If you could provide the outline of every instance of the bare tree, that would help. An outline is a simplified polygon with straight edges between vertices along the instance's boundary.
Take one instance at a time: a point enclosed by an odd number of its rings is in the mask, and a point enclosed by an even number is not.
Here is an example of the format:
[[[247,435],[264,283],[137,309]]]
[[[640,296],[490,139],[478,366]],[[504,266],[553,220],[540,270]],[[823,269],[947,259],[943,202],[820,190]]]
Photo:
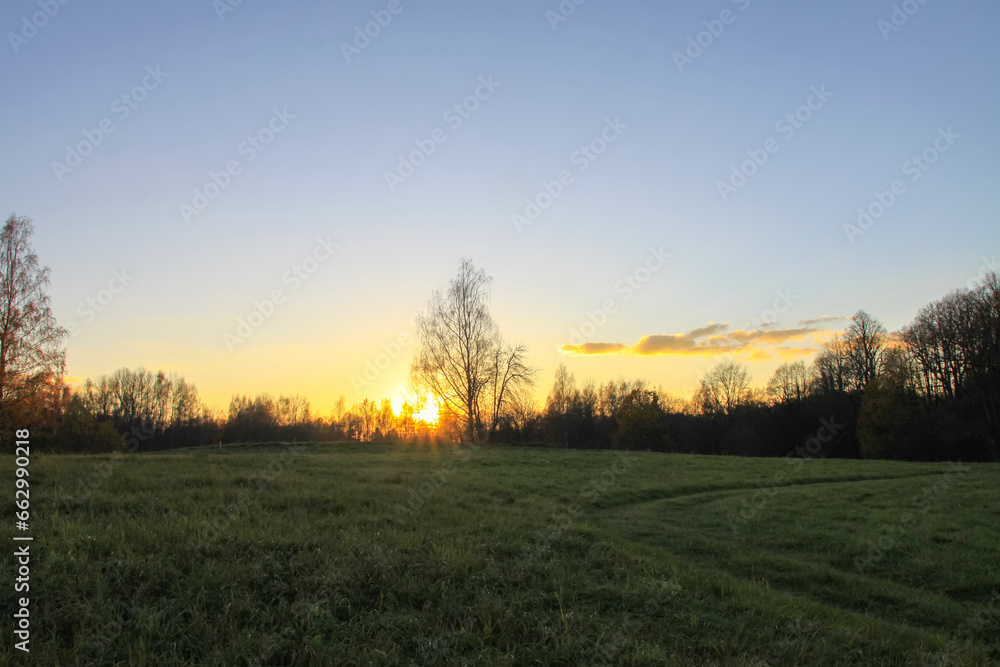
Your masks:
[[[751,386],[752,378],[745,365],[734,360],[730,359],[719,363],[702,379],[696,394],[704,412],[711,414],[722,413],[730,416],[741,406],[750,402],[753,396]]]
[[[376,423],[375,428],[380,438],[385,439],[393,437],[395,429],[396,417],[389,398],[383,398],[380,403],[378,411],[376,415]]]
[[[553,419],[561,418],[564,444],[568,448],[569,446],[569,414],[577,400],[579,392],[576,388],[574,375],[569,372],[564,364],[560,364],[556,370],[552,389],[547,397],[545,409],[546,414]]]
[[[493,375],[489,384],[488,399],[491,413],[490,426],[490,434],[495,433],[509,406],[513,405],[515,392],[533,386],[537,370],[529,366],[525,359],[527,348],[523,344],[514,346],[502,341],[498,339],[495,343],[493,366]]]
[[[465,437],[474,441],[483,422],[483,408],[494,406],[489,416],[491,429],[495,417],[501,412],[510,390],[530,380],[534,373],[524,362],[524,348],[505,345],[488,309],[490,278],[467,259],[462,259],[457,276],[450,281],[446,290],[433,292],[427,311],[418,318],[418,347],[411,366],[411,378],[415,386],[430,391],[444,407],[462,423]]]
[[[887,332],[884,326],[879,320],[863,310],[859,310],[853,317],[851,323],[845,333],[846,350],[852,371],[855,389],[862,389],[879,374],[882,366],[882,359],[887,343]]]
[[[522,434],[537,417],[534,394],[527,385],[518,388],[510,394],[509,401],[505,413],[505,417],[510,426],[515,432]]]
[[[308,400],[304,397],[300,395],[295,395],[291,396],[280,396],[276,402],[277,422],[279,426],[297,426],[302,425],[310,421],[311,406]]]
[[[970,289],[964,288],[950,293],[944,298],[921,309],[912,323],[902,331],[902,338],[913,361],[921,389],[928,401],[941,399],[948,401],[955,398],[971,402],[983,417],[991,458],[1000,458],[1000,275],[992,271]]]
[[[331,413],[331,421],[335,424],[339,426],[341,425],[347,412],[346,399],[345,395],[340,395]]]
[[[173,408],[171,422],[177,425],[186,426],[199,417],[203,411],[203,407],[199,398],[197,388],[183,378],[178,378],[175,382],[173,391],[174,395]]]
[[[853,373],[846,343],[839,336],[832,341],[826,344],[816,357],[814,361],[814,382],[820,392],[824,393],[841,392],[847,391],[852,384]]]
[[[794,401],[800,401],[806,396],[808,381],[808,376],[804,362],[800,361],[793,363],[784,363],[777,368],[768,383],[766,389],[766,395],[773,401],[780,403],[786,403]]]
[[[65,351],[62,345],[67,331],[58,325],[50,307],[50,298],[47,292],[50,280],[50,269],[41,266],[31,244],[31,238],[34,228],[30,218],[11,215],[6,221],[0,234],[0,421],[11,418],[11,410],[46,394],[57,393],[65,367]]]

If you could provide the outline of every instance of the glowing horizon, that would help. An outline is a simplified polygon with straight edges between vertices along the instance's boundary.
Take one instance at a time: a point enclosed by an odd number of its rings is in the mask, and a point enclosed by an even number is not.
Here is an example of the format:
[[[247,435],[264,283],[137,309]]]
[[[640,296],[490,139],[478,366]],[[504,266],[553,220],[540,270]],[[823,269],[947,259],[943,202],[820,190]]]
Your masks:
[[[491,311],[504,336],[528,346],[528,361],[541,370],[534,395],[542,403],[562,362],[579,382],[639,378],[684,398],[725,351],[746,362],[758,386],[784,361],[806,359],[856,311],[864,308],[895,331],[909,323],[919,308],[997,266],[996,146],[1000,146],[1000,89],[993,84],[1000,46],[989,30],[1000,17],[994,4],[925,5],[899,30],[880,29],[892,8],[856,0],[819,7],[726,1],[733,19],[718,36],[705,32],[720,13],[697,3],[586,4],[554,23],[545,8],[524,0],[474,6],[449,0],[431,7],[409,5],[362,48],[345,48],[372,18],[369,8],[306,1],[295,10],[264,3],[242,3],[219,15],[210,3],[164,3],[129,7],[69,5],[0,58],[0,72],[20,101],[8,108],[0,185],[6,208],[35,221],[34,244],[41,264],[51,268],[51,309],[70,330],[67,372],[74,378],[98,377],[124,367],[176,372],[196,385],[204,402],[223,412],[233,394],[303,395],[326,417],[338,400],[397,399],[413,353],[414,317],[467,256],[493,278]],[[18,33],[26,10],[11,4],[0,9],[0,23]]]

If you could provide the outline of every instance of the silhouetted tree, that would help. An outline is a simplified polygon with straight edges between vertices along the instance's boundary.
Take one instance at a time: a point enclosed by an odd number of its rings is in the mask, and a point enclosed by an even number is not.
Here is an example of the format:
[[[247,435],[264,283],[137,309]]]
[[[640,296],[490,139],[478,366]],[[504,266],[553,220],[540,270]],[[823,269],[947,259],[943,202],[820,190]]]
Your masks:
[[[847,345],[839,336],[832,341],[824,345],[813,361],[814,375],[814,389],[817,393],[826,394],[849,391],[853,383],[853,373]]]
[[[846,330],[844,339],[846,352],[854,383],[853,389],[863,389],[869,382],[875,378],[881,369],[883,355],[887,341],[887,333],[883,324],[864,310],[859,310],[853,317],[851,323]]]
[[[428,390],[442,403],[446,411],[462,422],[465,438],[475,440],[484,422],[483,415],[485,410],[491,428],[504,408],[509,391],[531,381],[534,373],[523,360],[524,348],[505,345],[489,312],[489,287],[491,280],[482,269],[477,269],[469,259],[462,259],[457,276],[450,281],[445,291],[434,291],[426,311],[418,317],[418,347],[411,366],[411,377],[415,385]]]
[[[11,214],[0,232],[0,427],[10,427],[13,420],[23,419],[30,414],[35,425],[47,410],[45,404],[58,405],[65,366],[65,351],[62,344],[67,331],[58,325],[51,311],[48,292],[50,273],[48,267],[41,267],[31,244],[34,227],[30,219]]]
[[[733,415],[738,408],[750,402],[752,395],[752,378],[744,364],[730,359],[721,362],[711,370],[700,382],[698,393],[703,412],[707,414],[724,414],[728,416]]]
[[[673,443],[664,430],[664,412],[660,404],[657,392],[646,389],[631,391],[625,396],[617,419],[618,428],[614,436],[614,448],[619,449],[634,449],[656,451],[669,451],[673,449]]]
[[[777,368],[768,383],[766,389],[766,394],[769,399],[775,402],[784,403],[803,400],[806,396],[808,391],[808,373],[803,361],[792,363],[784,363]]]

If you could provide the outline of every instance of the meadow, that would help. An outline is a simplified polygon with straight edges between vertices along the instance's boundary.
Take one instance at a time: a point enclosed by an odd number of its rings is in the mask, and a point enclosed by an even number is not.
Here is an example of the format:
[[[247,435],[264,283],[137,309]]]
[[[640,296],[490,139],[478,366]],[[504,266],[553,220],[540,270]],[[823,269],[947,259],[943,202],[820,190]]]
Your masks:
[[[40,665],[979,665],[1000,663],[1000,465],[838,460],[764,459],[628,452],[398,443],[270,444],[179,450],[119,457],[35,455],[30,464],[32,497],[31,661]],[[13,461],[3,459],[0,476],[10,490],[1,510],[7,544],[14,533]],[[0,662],[24,661],[7,629]],[[11,621],[15,595],[2,598],[3,617]],[[9,582],[15,565],[9,554],[0,563]]]

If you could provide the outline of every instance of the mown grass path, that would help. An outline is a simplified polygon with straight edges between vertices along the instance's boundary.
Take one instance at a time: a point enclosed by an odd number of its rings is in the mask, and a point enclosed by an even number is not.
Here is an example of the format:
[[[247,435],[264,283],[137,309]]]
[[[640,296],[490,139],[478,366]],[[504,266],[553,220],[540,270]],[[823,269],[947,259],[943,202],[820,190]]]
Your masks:
[[[489,447],[473,451],[426,445],[358,444],[288,446],[275,444],[187,450],[125,458],[34,456],[30,467],[36,559],[32,565],[32,662],[37,664],[236,665],[504,665],[971,665],[1000,664],[1000,466],[983,464],[949,469],[948,464],[766,459]],[[7,543],[13,534],[13,483],[1,511]],[[0,648],[0,662],[19,660],[10,638]],[[3,617],[12,619],[14,594],[3,598]],[[13,480],[12,461],[0,464],[0,479]],[[9,555],[0,564],[8,582],[15,566]],[[95,487],[82,495],[81,479]]]

